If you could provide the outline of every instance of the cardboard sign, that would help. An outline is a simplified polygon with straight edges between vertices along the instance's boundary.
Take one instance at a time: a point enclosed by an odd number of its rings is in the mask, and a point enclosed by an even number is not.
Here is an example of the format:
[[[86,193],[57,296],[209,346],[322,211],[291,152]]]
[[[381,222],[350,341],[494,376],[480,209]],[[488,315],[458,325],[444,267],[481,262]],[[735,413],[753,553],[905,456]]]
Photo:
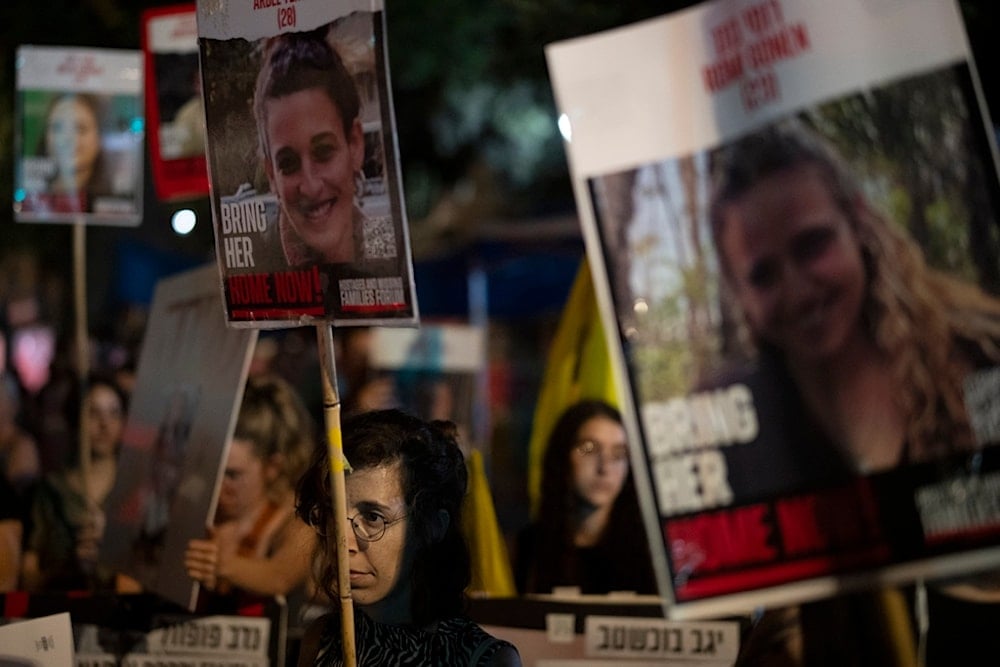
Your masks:
[[[993,140],[957,4],[943,1],[711,1],[655,20],[549,46],[547,53],[595,284],[621,387],[628,388],[625,412],[648,533],[668,611],[675,618],[733,613],[827,596],[854,588],[973,573],[994,566],[1000,549],[1000,511],[996,502],[1000,460],[995,398],[1000,312],[996,223],[1000,200]]]
[[[15,156],[16,162],[13,209],[17,222],[77,223],[137,226],[142,219],[144,118],[142,102],[143,86],[141,55],[138,51],[68,47],[20,46],[17,51],[16,70]]]
[[[387,66],[383,7],[380,1],[331,4],[322,0],[301,0],[292,4],[262,3],[224,3],[208,0],[198,3],[198,25],[204,102],[207,116],[209,169],[216,244],[229,322],[233,326],[278,327],[313,323],[415,325],[418,317]]]

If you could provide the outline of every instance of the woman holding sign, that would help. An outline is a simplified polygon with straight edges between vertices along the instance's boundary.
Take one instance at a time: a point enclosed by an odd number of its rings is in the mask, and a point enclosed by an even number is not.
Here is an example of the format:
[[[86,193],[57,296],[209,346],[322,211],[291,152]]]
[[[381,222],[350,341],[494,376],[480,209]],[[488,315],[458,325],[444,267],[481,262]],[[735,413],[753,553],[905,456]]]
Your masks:
[[[464,615],[465,589],[471,580],[469,551],[461,532],[461,510],[467,483],[467,468],[450,422],[427,422],[393,409],[358,414],[343,421],[343,452],[351,467],[346,477],[347,517],[331,516],[330,464],[324,447],[300,483],[297,512],[316,529],[324,545],[320,553],[320,585],[331,599],[338,599],[333,521],[349,522],[346,537],[349,554],[351,595],[355,608],[356,653],[358,665],[439,665],[520,666],[520,656],[512,645],[489,635]],[[343,665],[339,614],[335,612],[317,619],[303,638],[299,665]]]
[[[280,34],[264,43],[262,65],[256,84],[253,107],[258,129],[260,149],[272,192],[277,196],[279,208],[276,238],[270,239],[273,249],[278,243],[289,266],[346,263],[390,257],[396,253],[390,218],[369,218],[361,211],[360,200],[364,180],[365,138],[360,116],[361,101],[354,78],[328,40],[326,27],[309,32]]]
[[[214,524],[207,539],[190,540],[185,553],[185,566],[190,577],[205,586],[199,605],[203,611],[228,612],[250,601],[278,595],[288,595],[295,614],[306,601],[311,552],[315,545],[315,537],[309,527],[294,515],[294,487],[308,464],[316,444],[312,419],[293,386],[278,376],[251,377],[246,385],[225,467]],[[293,617],[291,623],[296,624],[300,619]]]

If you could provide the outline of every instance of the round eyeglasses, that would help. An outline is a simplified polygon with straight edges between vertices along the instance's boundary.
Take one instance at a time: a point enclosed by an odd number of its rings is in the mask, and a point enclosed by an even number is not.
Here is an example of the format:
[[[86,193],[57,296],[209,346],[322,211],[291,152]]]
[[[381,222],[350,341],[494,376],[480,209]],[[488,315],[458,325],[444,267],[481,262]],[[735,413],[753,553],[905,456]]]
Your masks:
[[[384,535],[388,527],[400,522],[407,517],[407,513],[393,519],[388,519],[379,512],[369,510],[360,512],[352,517],[347,517],[357,539],[372,542],[380,540]],[[311,510],[309,516],[309,523],[320,536],[326,537],[328,533],[326,513],[315,506]]]

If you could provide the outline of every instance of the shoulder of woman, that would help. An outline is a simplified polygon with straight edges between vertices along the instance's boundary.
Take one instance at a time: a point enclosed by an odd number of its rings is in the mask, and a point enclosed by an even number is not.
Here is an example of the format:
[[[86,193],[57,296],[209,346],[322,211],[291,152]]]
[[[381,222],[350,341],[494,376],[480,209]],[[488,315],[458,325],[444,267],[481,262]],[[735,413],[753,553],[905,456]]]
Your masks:
[[[501,643],[499,648],[492,656],[486,664],[486,667],[521,667],[522,664],[519,653],[514,645],[504,640],[496,640]]]
[[[505,666],[509,665],[517,667],[521,665],[520,656],[515,646],[506,640],[497,637],[489,633],[476,623],[467,617],[457,617],[444,622],[460,629],[461,643],[471,648],[471,653],[469,661],[469,666]]]

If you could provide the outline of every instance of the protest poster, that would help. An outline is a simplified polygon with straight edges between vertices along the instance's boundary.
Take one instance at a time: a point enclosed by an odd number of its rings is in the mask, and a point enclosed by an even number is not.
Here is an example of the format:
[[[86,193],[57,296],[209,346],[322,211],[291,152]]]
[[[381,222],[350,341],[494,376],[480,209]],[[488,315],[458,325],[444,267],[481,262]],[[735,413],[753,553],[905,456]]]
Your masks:
[[[198,614],[184,611],[171,602],[151,593],[122,594],[108,591],[100,592],[75,591],[71,593],[32,593],[20,592],[0,594],[0,663],[7,667],[37,665],[47,667],[160,667],[190,665],[205,667],[281,667],[287,663],[287,609],[282,599],[275,598],[236,614]]]
[[[24,45],[17,48],[16,73],[14,218],[19,222],[77,223],[137,226],[142,218],[144,118],[142,103],[143,81],[140,52],[128,50]]]
[[[168,667],[188,665],[202,667],[276,667],[285,663],[272,659],[274,619],[266,617],[215,615],[157,619],[157,626],[145,632],[124,632],[92,623],[75,624],[74,628],[77,638],[76,667],[100,667],[116,665],[123,667]]]
[[[0,665],[7,667],[74,667],[74,641],[71,626],[70,613],[62,613],[32,619],[11,621],[7,624],[0,624]]]
[[[102,561],[139,582],[145,590],[154,592],[179,605],[193,610],[199,585],[187,575],[184,565],[184,552],[190,539],[202,539],[213,519],[226,458],[258,331],[228,328],[223,313],[216,266],[208,265],[162,279],[155,289],[147,329],[142,346],[119,459],[120,470],[107,501],[107,526],[101,550]]]
[[[207,196],[209,191],[205,149],[206,132],[204,106],[202,101],[195,4],[191,2],[145,10],[142,15],[142,46],[145,74],[145,99],[151,172],[156,195],[162,200]]]
[[[596,290],[620,384],[627,389],[623,407],[665,610],[675,619],[735,613],[896,583],[970,576],[995,567],[1000,551],[1000,409],[998,187],[995,142],[957,2],[719,0],[608,32],[550,45],[547,55]]]
[[[211,199],[218,260],[223,282],[227,317],[231,326],[282,327],[313,323],[415,325],[418,317],[388,73],[383,2],[374,0],[331,3],[320,0],[300,0],[294,3],[226,3],[204,0],[197,4],[203,93],[206,112]]]

